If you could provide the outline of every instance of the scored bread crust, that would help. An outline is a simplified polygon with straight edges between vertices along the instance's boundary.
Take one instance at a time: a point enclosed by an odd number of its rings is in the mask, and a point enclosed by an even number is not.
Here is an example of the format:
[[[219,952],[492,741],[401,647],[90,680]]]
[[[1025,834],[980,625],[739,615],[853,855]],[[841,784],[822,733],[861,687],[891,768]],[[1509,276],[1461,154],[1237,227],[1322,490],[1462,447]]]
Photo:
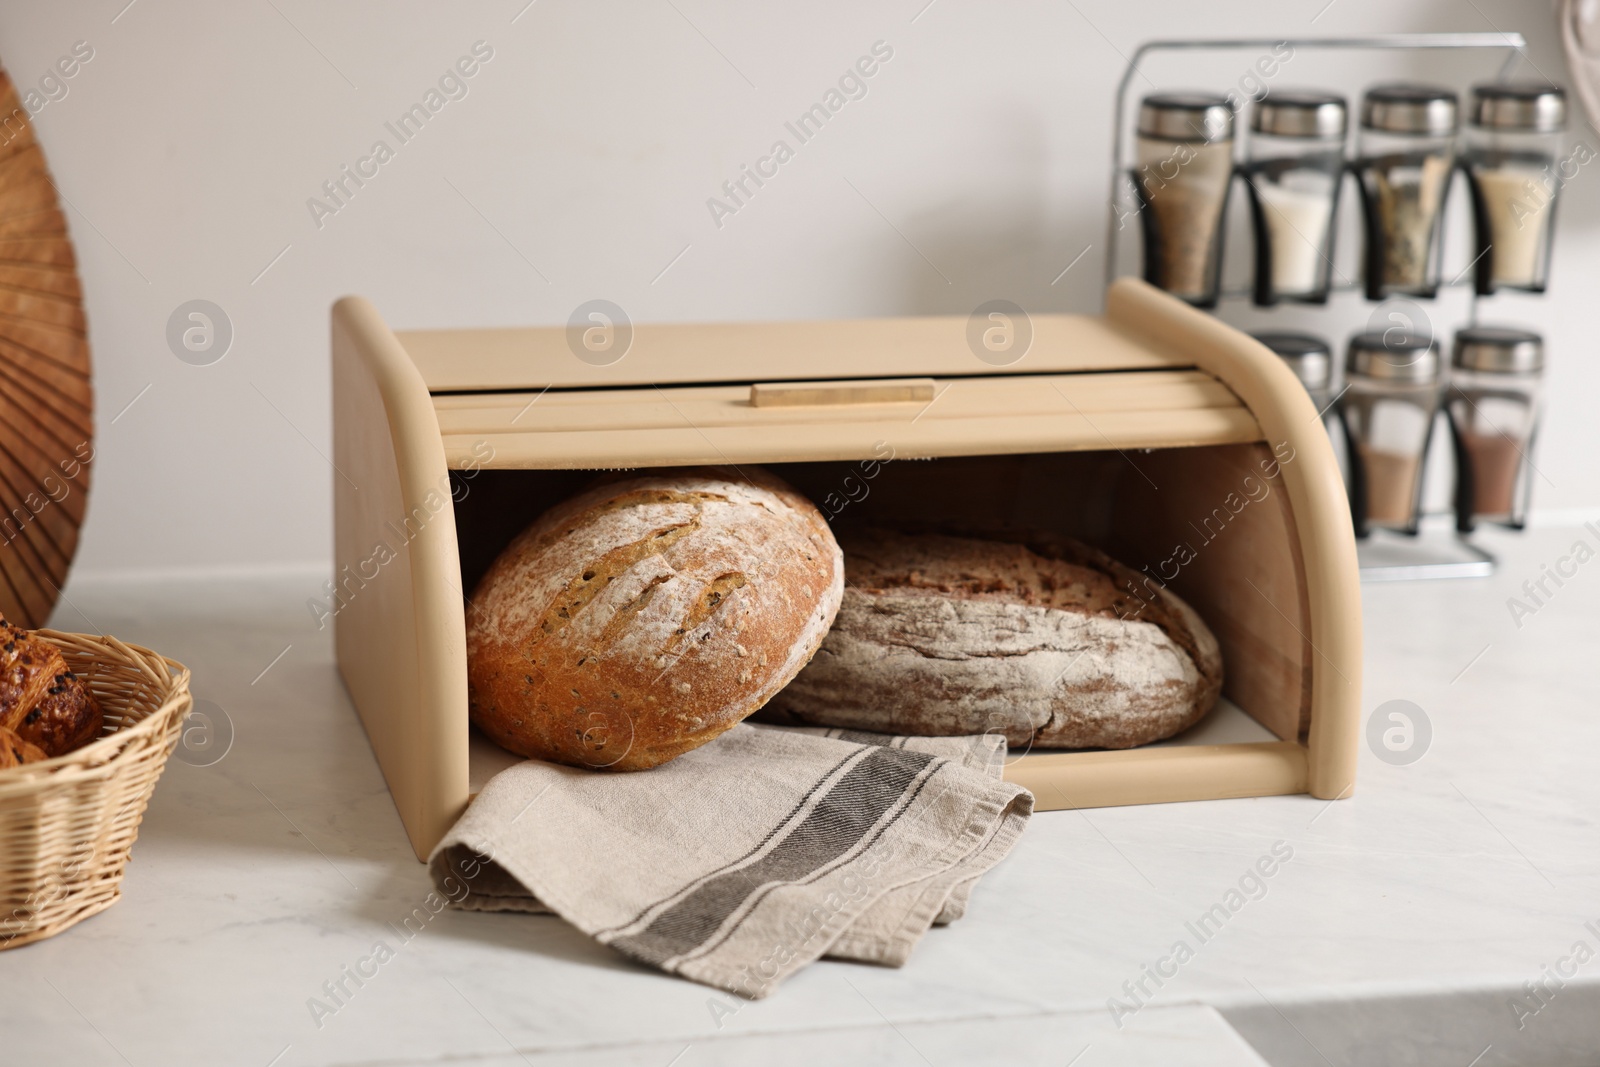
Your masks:
[[[1089,546],[1065,538],[1027,537],[999,540],[869,529],[842,536],[848,582],[835,624],[816,657],[770,705],[766,718],[918,736],[1002,732],[1012,746],[1126,748],[1169,737],[1198,721],[1216,702],[1222,683],[1221,649],[1198,615],[1178,597]]]
[[[667,470],[605,482],[553,507],[513,541],[486,573],[468,605],[469,710],[473,721],[499,744],[521,755],[598,769],[635,770],[655,766],[713,739],[759,708],[798,673],[819,647],[839,607],[843,589],[843,556],[826,522],[810,501],[767,472],[748,467]]]

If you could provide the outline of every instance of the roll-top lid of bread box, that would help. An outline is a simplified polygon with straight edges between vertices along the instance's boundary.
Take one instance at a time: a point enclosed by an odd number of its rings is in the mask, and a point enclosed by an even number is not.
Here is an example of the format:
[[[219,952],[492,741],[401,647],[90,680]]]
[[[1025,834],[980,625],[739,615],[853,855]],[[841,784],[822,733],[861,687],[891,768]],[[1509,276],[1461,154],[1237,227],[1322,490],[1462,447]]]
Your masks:
[[[1027,313],[996,303],[967,316],[936,316],[776,323],[630,324],[612,308],[580,315],[568,326],[458,330],[408,330],[395,333],[433,393],[512,391],[620,386],[934,376],[979,376],[1117,370],[1167,370],[1195,365],[1179,351],[1165,350],[1102,316]]]
[[[1254,416],[1225,385],[1201,370],[1174,370],[904,379],[909,385],[931,384],[933,400],[881,398],[874,393],[883,380],[816,382],[817,390],[839,398],[811,404],[769,406],[760,402],[752,385],[692,385],[435,394],[431,399],[449,466],[612,468],[726,463],[731,455],[746,463],[884,458],[886,447],[901,457],[1106,449],[1111,439],[1122,449],[1249,443],[1264,435]],[[860,398],[851,395],[851,385],[869,386]]]

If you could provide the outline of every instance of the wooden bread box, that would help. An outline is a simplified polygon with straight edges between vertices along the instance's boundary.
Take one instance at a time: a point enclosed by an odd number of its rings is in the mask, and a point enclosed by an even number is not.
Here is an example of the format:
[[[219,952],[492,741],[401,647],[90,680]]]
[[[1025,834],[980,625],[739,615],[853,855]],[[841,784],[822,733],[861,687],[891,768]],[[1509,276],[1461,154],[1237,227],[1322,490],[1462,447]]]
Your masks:
[[[473,778],[468,710],[464,599],[494,557],[534,517],[605,469],[693,464],[766,466],[811,496],[830,518],[1009,524],[1064,533],[1092,543],[1178,592],[1206,619],[1224,650],[1224,703],[1183,739],[1126,751],[1030,751],[1011,760],[1006,776],[1032,789],[1042,810],[1301,793],[1331,800],[1351,794],[1358,755],[1362,623],[1354,540],[1338,467],[1317,410],[1292,373],[1260,343],[1136,279],[1111,285],[1105,315],[1031,315],[1032,342],[1017,362],[997,367],[974,356],[962,315],[827,322],[636,325],[623,357],[604,365],[576,358],[564,327],[393,332],[366,299],[345,297],[332,308],[336,576],[329,603],[338,663],[419,859],[426,855],[468,804]]]

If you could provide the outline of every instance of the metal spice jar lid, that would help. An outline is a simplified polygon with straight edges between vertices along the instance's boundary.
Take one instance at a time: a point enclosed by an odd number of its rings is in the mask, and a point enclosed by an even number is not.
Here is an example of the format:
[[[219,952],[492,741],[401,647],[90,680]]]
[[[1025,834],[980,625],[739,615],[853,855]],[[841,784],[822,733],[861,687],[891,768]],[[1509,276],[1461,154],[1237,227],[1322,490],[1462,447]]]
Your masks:
[[[1346,374],[1381,380],[1406,383],[1426,383],[1436,380],[1440,369],[1439,348],[1433,339],[1423,335],[1393,329],[1356,334],[1349,342],[1346,364]]]
[[[1281,357],[1308,390],[1314,391],[1326,389],[1331,384],[1332,372],[1331,349],[1327,342],[1311,334],[1277,331],[1256,333],[1251,335]]]
[[[1233,139],[1234,112],[1223,95],[1201,92],[1163,92],[1145,96],[1141,102],[1137,131],[1140,136],[1175,141],[1221,142]]]
[[[1462,328],[1456,333],[1452,363],[1454,367],[1472,371],[1513,374],[1536,374],[1542,371],[1544,364],[1544,350],[1541,336],[1534,332],[1512,328],[1484,326]]]
[[[1367,129],[1387,132],[1439,136],[1453,135],[1457,127],[1458,98],[1454,91],[1447,88],[1414,83],[1388,83],[1370,87],[1363,97],[1362,126]]]
[[[1542,133],[1557,132],[1565,128],[1567,116],[1566,92],[1561,86],[1541,81],[1518,81],[1479,84],[1472,89],[1472,122],[1474,126],[1491,129]]]
[[[1345,98],[1337,94],[1312,90],[1276,90],[1255,105],[1252,118],[1252,128],[1255,132],[1278,136],[1317,139],[1341,139],[1346,133],[1348,107]]]

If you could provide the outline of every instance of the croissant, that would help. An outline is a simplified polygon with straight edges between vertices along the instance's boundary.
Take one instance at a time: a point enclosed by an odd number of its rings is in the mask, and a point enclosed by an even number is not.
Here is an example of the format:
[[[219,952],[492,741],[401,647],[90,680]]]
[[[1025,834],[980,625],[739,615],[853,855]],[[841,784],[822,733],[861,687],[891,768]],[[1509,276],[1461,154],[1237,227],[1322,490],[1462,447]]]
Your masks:
[[[62,755],[98,737],[104,727],[103,712],[89,687],[71,670],[56,646],[0,617],[0,768]]]

